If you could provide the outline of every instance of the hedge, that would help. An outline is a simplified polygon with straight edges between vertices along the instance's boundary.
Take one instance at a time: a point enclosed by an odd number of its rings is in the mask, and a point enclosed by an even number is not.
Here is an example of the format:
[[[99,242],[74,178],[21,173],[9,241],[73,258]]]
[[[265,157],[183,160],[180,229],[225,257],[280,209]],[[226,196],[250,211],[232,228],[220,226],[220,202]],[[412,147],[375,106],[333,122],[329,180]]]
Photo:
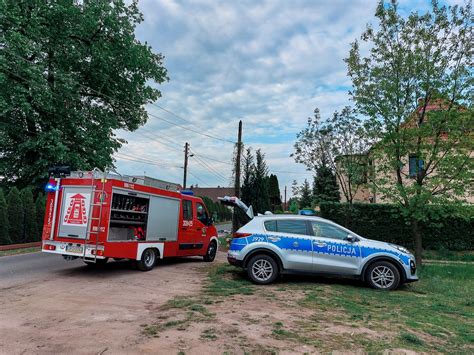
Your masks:
[[[366,238],[399,244],[410,248],[414,247],[411,228],[408,221],[401,212],[400,208],[395,205],[383,204],[366,204],[360,203],[351,205],[336,203],[321,203],[320,208],[322,217],[333,221],[345,227]],[[452,206],[429,205],[427,220],[419,222],[423,238],[423,248],[434,250],[445,249],[457,251],[474,249],[474,205]]]

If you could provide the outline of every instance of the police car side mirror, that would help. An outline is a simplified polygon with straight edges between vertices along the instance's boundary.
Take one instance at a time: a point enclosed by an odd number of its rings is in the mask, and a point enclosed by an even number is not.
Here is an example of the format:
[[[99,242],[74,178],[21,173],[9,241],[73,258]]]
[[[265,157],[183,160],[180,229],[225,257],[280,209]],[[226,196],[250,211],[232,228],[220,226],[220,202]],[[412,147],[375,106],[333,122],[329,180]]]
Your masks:
[[[347,235],[346,240],[352,243],[359,241],[360,240],[356,237],[350,234],[348,234],[348,237]]]

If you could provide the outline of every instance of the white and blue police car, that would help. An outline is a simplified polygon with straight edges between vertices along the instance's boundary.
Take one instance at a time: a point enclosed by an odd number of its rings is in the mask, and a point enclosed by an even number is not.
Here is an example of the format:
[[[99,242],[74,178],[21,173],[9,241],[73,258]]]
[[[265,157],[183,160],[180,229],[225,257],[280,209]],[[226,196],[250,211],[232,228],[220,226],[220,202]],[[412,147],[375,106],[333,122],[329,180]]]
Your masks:
[[[306,273],[357,277],[368,283],[373,288],[384,290],[393,290],[403,283],[418,281],[414,256],[404,247],[384,242],[364,238],[345,228],[331,221],[319,217],[291,215],[264,215],[255,217],[237,231],[232,239],[228,253],[228,263],[245,268],[249,277],[255,284],[270,284],[281,274],[290,273]]]

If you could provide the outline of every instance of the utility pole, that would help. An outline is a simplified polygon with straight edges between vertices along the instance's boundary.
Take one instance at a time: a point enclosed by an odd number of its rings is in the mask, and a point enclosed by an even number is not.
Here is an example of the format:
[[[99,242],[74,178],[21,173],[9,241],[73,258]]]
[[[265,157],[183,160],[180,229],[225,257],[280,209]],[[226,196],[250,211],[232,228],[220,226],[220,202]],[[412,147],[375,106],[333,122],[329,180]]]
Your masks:
[[[235,184],[234,182],[235,196],[239,198],[240,198],[240,165],[241,161],[242,141],[242,122],[240,119],[239,124],[238,131],[237,152],[235,166]],[[239,228],[236,214],[234,209],[233,217],[232,222],[232,231],[234,232]]]
[[[183,186],[183,190],[186,189],[187,176],[188,158],[189,150],[189,146],[188,142],[185,143],[184,152],[184,167]]]
[[[284,193],[284,211],[287,211],[287,187],[285,184]]]

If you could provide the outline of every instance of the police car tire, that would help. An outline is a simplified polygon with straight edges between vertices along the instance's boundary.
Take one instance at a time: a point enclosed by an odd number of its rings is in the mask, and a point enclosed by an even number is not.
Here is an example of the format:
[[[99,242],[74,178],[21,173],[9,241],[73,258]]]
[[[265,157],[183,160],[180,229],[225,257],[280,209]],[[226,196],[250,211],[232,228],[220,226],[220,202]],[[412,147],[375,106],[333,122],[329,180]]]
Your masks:
[[[149,271],[153,269],[156,263],[157,258],[158,259],[156,251],[150,248],[148,248],[143,251],[141,259],[136,261],[136,266],[138,270],[143,271]],[[154,258],[154,261],[151,263],[147,263],[148,259],[148,255],[150,258]],[[154,253],[149,255],[148,254],[148,253]]]
[[[205,262],[213,262],[216,256],[217,252],[217,244],[215,241],[211,241],[206,252],[206,253],[203,258]],[[212,250],[210,249],[213,248]]]
[[[397,268],[393,263],[386,261],[379,261],[373,263],[367,268],[365,278],[370,287],[381,290],[394,290],[399,287],[401,278],[399,272]],[[372,274],[375,269],[383,269],[388,268],[391,272],[393,276],[393,283],[388,287],[383,287],[375,282],[372,278]]]
[[[247,265],[247,273],[252,282],[256,284],[263,285],[269,284],[275,281],[279,274],[279,271],[277,263],[274,258],[268,255],[263,254],[259,254],[252,257],[249,261]],[[253,268],[258,265],[259,262],[267,265],[271,265],[272,269],[272,274],[268,279],[262,280],[258,278],[254,275]]]

